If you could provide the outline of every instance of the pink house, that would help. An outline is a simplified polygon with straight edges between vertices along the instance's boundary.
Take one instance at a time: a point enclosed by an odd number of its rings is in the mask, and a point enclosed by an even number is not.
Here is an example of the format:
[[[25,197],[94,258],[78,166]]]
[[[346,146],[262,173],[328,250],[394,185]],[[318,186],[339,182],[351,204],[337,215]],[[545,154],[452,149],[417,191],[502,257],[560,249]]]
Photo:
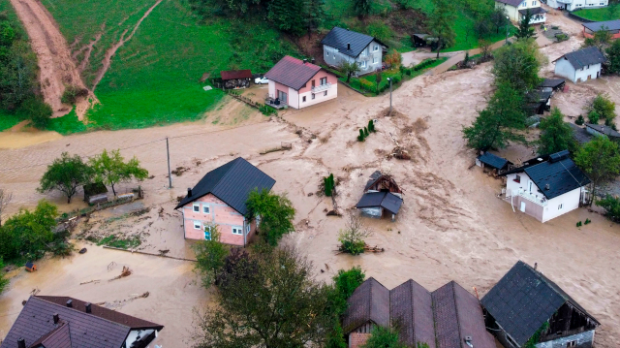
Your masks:
[[[246,202],[250,193],[254,190],[270,190],[276,181],[241,157],[207,173],[194,188],[188,189],[188,194],[178,205],[175,209],[180,209],[183,215],[183,223],[184,235],[185,239],[202,240],[210,240],[211,236],[210,232],[205,231],[205,225],[214,223],[218,226],[221,235],[220,242],[238,246],[245,246],[250,242],[256,231],[256,222],[248,220]]]
[[[284,106],[288,106],[296,109],[300,109],[333,99],[337,98],[337,89],[338,81],[335,75],[314,64],[294,58],[289,56],[285,56],[270,70],[264,76],[269,79],[269,93],[268,102],[277,107]]]

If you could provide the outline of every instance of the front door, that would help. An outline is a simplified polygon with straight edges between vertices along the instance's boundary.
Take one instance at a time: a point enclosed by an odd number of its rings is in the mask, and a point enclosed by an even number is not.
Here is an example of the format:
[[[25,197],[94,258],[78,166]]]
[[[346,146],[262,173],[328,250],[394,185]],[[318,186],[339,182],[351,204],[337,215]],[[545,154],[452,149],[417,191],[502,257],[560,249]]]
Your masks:
[[[282,91],[278,90],[278,98],[281,102],[286,103],[287,101],[287,93],[286,93]]]
[[[525,202],[521,202],[520,209],[521,212],[525,213],[526,208],[526,204]]]

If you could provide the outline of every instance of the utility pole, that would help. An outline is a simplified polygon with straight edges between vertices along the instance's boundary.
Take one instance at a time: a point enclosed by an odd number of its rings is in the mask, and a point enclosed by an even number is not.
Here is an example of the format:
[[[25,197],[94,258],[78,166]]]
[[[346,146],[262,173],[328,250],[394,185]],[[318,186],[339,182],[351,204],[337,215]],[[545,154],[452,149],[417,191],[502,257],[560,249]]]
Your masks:
[[[169,185],[169,189],[173,188],[172,187],[172,181],[171,172],[170,159],[169,146],[169,142],[168,137],[166,137],[166,141],[167,159],[168,171]]]
[[[392,114],[392,79],[390,78],[388,78],[388,80],[390,84],[390,105],[388,117],[389,116]]]

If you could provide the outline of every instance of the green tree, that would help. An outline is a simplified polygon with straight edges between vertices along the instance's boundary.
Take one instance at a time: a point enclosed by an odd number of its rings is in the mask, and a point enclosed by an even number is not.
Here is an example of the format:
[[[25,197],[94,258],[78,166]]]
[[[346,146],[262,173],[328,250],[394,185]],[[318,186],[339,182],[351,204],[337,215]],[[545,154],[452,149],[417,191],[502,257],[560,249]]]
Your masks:
[[[378,71],[378,69],[375,73],[376,89],[376,93],[378,93],[380,92],[379,87],[382,80],[382,75],[381,71]],[[367,132],[365,132],[365,136],[367,137],[368,136]]]
[[[601,50],[610,43],[612,39],[612,35],[606,26],[602,25],[600,30],[596,31],[593,36],[593,38],[587,38],[584,42],[584,46],[589,47],[589,46],[598,48]]]
[[[342,60],[339,65],[339,70],[344,74],[348,77],[347,78],[346,82],[349,83],[351,76],[354,75],[360,71],[360,68],[357,62],[350,62],[346,60]]]
[[[609,73],[620,74],[620,40],[614,40],[612,44],[606,51],[609,63],[608,68]]]
[[[10,281],[4,277],[4,263],[2,257],[0,257],[0,294],[3,292],[8,285]]]
[[[38,82],[38,69],[36,57],[31,50],[28,41],[16,40],[10,47],[0,46],[0,51],[4,52],[0,57],[0,108],[13,112],[17,110],[25,100],[36,100],[35,95],[39,90]],[[20,111],[28,117],[29,108]],[[37,107],[33,111],[40,111]]]
[[[535,43],[530,40],[520,40],[513,44],[504,46],[494,52],[494,61],[493,72],[495,76],[495,84],[498,85],[506,83],[516,90],[522,93],[526,93],[534,89],[539,85],[541,80],[537,75],[541,65],[541,58]]]
[[[598,94],[592,101],[588,106],[587,110],[591,113],[593,111],[597,113],[599,117],[607,121],[611,121],[616,118],[615,109],[615,103],[606,95],[602,94]],[[595,121],[590,123],[596,123]]]
[[[291,201],[287,198],[285,194],[279,195],[266,190],[251,192],[246,203],[248,210],[248,221],[259,220],[258,228],[265,239],[270,245],[275,246],[284,235],[294,231],[294,227],[292,221],[295,215],[295,210],[292,205]]]
[[[379,326],[375,326],[372,330],[370,336],[364,345],[362,345],[362,348],[407,348],[407,346],[401,342],[400,343],[398,332],[393,328],[388,328]]]
[[[494,7],[489,17],[489,19],[493,26],[496,34],[499,34],[500,29],[501,29],[510,25],[511,25],[506,13],[504,9],[500,7]]]
[[[589,112],[588,117],[588,122],[592,124],[598,124],[598,123],[600,119],[600,115],[594,110],[593,110]]]
[[[579,168],[583,170],[591,180],[590,189],[590,199],[587,205],[591,205],[596,192],[596,187],[603,182],[612,179],[617,176],[620,171],[620,152],[618,148],[618,144],[604,136],[600,136],[593,139],[578,150],[575,156],[575,162]]]
[[[606,210],[606,216],[611,220],[615,222],[620,222],[620,199],[612,196],[608,194],[605,198],[597,201],[596,205],[601,207]]]
[[[324,21],[326,15],[325,8],[325,0],[304,0],[305,20],[308,34],[315,30],[319,29]]]
[[[205,227],[205,240],[199,242],[193,245],[192,247],[196,255],[197,261],[196,268],[203,274],[203,285],[208,288],[212,283],[216,282],[219,272],[224,266],[226,257],[229,255],[229,248],[219,241],[221,236],[218,226],[214,224],[207,224]]]
[[[519,39],[526,40],[530,39],[534,39],[536,38],[535,33],[535,29],[530,26],[531,18],[531,13],[529,9],[527,9],[526,12],[525,16],[523,16],[518,29],[514,36],[518,38]]]
[[[486,151],[492,148],[504,148],[510,140],[517,141],[523,141],[523,136],[515,132],[524,129],[526,116],[523,111],[523,96],[520,92],[509,85],[504,83],[498,86],[496,91],[489,101],[487,108],[479,113],[479,115],[472,126],[463,129],[464,137],[467,141],[469,146],[473,148]]]
[[[251,347],[277,348],[308,347],[320,344],[325,337],[325,330],[333,321],[327,310],[329,287],[316,282],[312,277],[311,263],[296,254],[294,250],[285,248],[273,248],[268,251],[230,265],[230,269],[221,274],[221,280],[218,286],[219,294],[216,298],[216,306],[207,310],[201,321],[202,335],[197,341],[196,348],[216,348]]]
[[[79,155],[69,156],[68,152],[63,152],[60,158],[55,159],[51,165],[50,164],[40,181],[40,187],[36,190],[42,193],[56,190],[62,192],[67,198],[67,203],[71,203],[71,199],[78,192],[78,188],[88,182],[91,171],[89,166],[83,162]]]
[[[576,146],[572,129],[568,124],[564,122],[562,113],[556,106],[552,111],[550,116],[542,119],[539,126],[542,132],[539,139],[540,144],[539,153],[544,154],[550,154],[565,150],[575,151]]]
[[[342,295],[346,301],[353,293],[363,282],[365,279],[365,274],[359,266],[357,266],[347,270],[340,269],[337,274],[333,278],[336,290]]]
[[[372,12],[372,8],[374,0],[353,0],[353,5],[356,12],[359,16],[364,17],[368,16]]]
[[[456,35],[452,27],[453,24],[456,19],[456,15],[453,1],[445,0],[432,0],[434,8],[428,19],[428,27],[431,35],[437,39],[437,60],[439,57],[440,49],[452,46],[454,44]]]
[[[114,195],[116,195],[115,185],[132,180],[132,179],[143,180],[148,177],[148,171],[140,166],[139,160],[135,157],[125,163],[124,158],[120,155],[120,150],[113,150],[109,153],[105,149],[103,153],[92,158],[89,163],[92,168],[95,182],[101,182],[107,185],[111,186]]]
[[[335,182],[333,174],[328,175],[330,176],[324,178],[324,190],[325,196],[331,197],[335,188]]]
[[[14,215],[8,219],[0,231],[0,257],[7,259],[12,259],[25,253],[27,257],[36,258],[42,256],[42,251],[46,250],[47,244],[52,241],[54,236],[52,230],[56,225],[56,218],[58,214],[56,206],[44,200],[40,200],[34,212],[25,209],[21,209],[18,214]]]
[[[22,102],[21,106],[19,107],[18,112],[20,114],[25,118],[30,120],[32,125],[36,128],[40,129],[44,129],[48,126],[53,113],[52,107],[45,103],[41,98],[37,97],[30,97]]]
[[[307,21],[309,13],[305,9],[307,4],[303,2],[298,3],[297,1],[291,0],[270,0],[268,7],[268,18],[278,30],[298,36],[300,36],[308,30]]]
[[[0,45],[3,46],[11,46],[16,37],[16,33],[14,28],[12,26],[8,21],[0,21]]]

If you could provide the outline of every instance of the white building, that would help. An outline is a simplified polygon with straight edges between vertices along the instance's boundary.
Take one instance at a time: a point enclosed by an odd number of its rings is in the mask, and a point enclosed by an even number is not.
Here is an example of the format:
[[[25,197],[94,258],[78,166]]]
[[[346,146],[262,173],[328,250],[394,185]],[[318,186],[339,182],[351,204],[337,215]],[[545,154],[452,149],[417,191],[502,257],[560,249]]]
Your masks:
[[[589,179],[575,164],[569,157],[569,152],[565,150],[554,154],[539,157],[526,161],[523,166],[504,173],[506,177],[506,199],[512,206],[515,211],[519,211],[535,218],[543,223],[578,208],[581,201],[585,200],[586,186],[590,183]]]
[[[541,6],[541,0],[495,0],[496,8],[500,8],[503,9],[509,19],[513,22],[520,22],[529,9],[531,15],[530,24],[538,24],[546,22],[546,11]]]
[[[374,37],[338,27],[334,27],[325,37],[321,42],[323,45],[323,59],[329,65],[338,68],[343,61],[347,61],[351,63],[356,62],[359,68],[358,76],[375,72],[376,70],[381,69],[384,50],[387,50],[387,46]]]
[[[573,11],[581,9],[585,9],[598,8],[608,6],[608,0],[548,0],[547,5],[555,9],[560,9],[564,10]]]
[[[600,77],[602,66],[606,59],[602,52],[597,47],[589,47],[584,49],[566,54],[554,61],[555,67],[554,71],[556,75],[561,76],[573,82],[574,83],[586,81]]]

